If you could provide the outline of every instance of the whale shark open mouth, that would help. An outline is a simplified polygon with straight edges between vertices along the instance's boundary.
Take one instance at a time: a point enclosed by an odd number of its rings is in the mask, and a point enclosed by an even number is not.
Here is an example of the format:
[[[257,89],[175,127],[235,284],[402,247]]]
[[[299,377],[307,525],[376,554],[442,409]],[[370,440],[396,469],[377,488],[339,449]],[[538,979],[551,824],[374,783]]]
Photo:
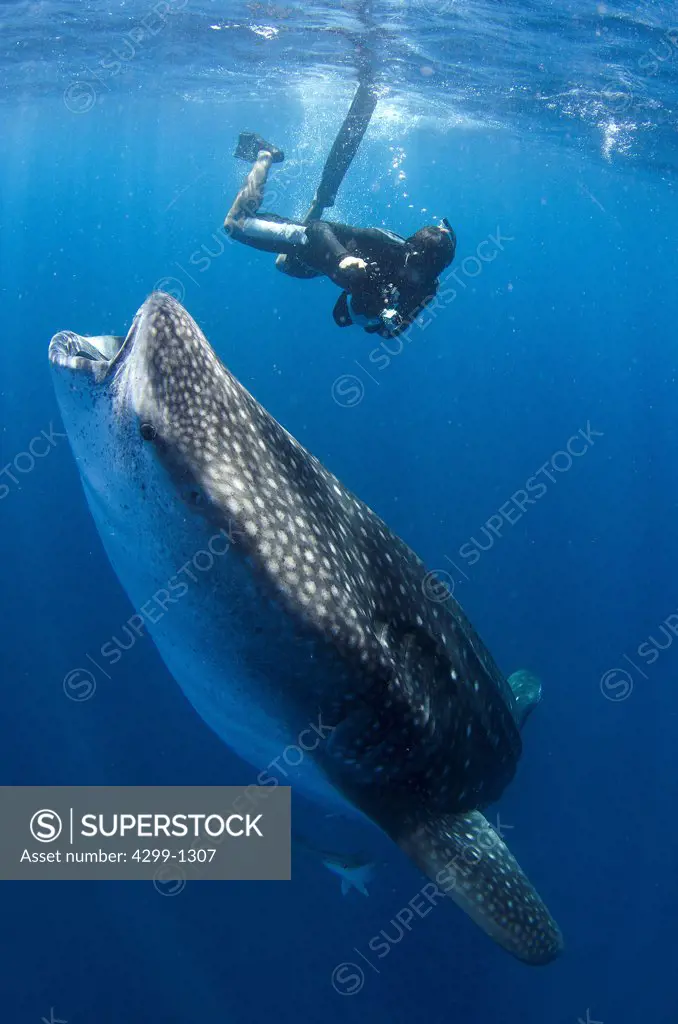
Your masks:
[[[59,332],[51,339],[48,353],[50,362],[74,370],[94,373],[99,379],[109,373],[113,366],[117,364],[123,353],[131,346],[137,327],[136,319],[126,337],[109,335],[86,337],[67,330]]]

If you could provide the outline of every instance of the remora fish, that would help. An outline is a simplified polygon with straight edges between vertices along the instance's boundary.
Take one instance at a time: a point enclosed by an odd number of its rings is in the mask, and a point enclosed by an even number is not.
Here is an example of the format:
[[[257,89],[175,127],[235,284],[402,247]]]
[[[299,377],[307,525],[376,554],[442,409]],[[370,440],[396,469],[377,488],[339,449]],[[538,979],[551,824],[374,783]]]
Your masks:
[[[509,851],[478,809],[496,800],[512,778],[521,750],[519,726],[539,695],[522,677],[515,695],[455,600],[427,600],[427,572],[419,558],[265,411],[222,364],[187,310],[166,294],[154,293],[141,307],[126,338],[83,338],[65,331],[51,339],[49,358],[62,413],[92,513],[111,562],[136,609],[152,598],[167,610],[148,629],[170,670],[202,717],[234,751],[260,769],[314,728],[320,739],[300,766],[298,785],[333,810],[347,805],[377,824],[497,942],[528,964],[545,964],[562,950],[558,926]],[[197,553],[213,555],[210,570],[197,572]]]
[[[320,861],[329,871],[339,877],[341,881],[341,894],[344,896],[353,888],[365,896],[369,895],[367,885],[372,879],[374,875],[375,864],[365,858],[352,854],[345,854],[316,847],[297,834],[292,836],[292,845],[298,849],[304,851]]]

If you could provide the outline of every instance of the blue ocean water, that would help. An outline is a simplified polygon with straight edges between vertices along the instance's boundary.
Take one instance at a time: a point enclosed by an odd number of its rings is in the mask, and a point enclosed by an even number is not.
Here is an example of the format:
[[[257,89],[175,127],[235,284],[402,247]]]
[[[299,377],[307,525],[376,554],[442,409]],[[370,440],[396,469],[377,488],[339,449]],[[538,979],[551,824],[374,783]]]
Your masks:
[[[675,1023],[676,797],[678,563],[675,392],[678,38],[675,4],[482,2],[273,3],[7,0],[0,4],[0,293],[2,297],[2,700],[0,719],[0,784],[247,784],[253,771],[228,752],[191,709],[146,636],[86,701],[68,699],[62,680],[133,614],[90,519],[48,376],[47,344],[56,330],[124,334],[145,296],[157,285],[180,297],[231,370],[284,425],[400,534],[448,582],[505,672],[529,665],[544,681],[544,700],[529,723],[517,778],[490,814],[558,920],[567,941],[563,957],[545,969],[528,968],[511,959],[451,905],[417,920],[379,961],[368,944],[418,892],[423,879],[385,840],[370,897],[340,895],[337,880],[309,855],[295,857],[292,883],[194,883],[171,899],[147,883],[2,883],[0,1006],[7,1021],[129,1022],[406,1021]],[[289,159],[272,177],[269,206],[292,217],[303,214],[355,86],[355,57],[367,47],[375,56],[381,103],[333,210],[334,218],[408,233],[446,215],[460,240],[444,309],[387,353],[359,330],[338,331],[330,316],[337,291],[328,280],[295,281],[275,272],[272,257],[226,242],[219,228],[244,171],[231,154],[239,130],[251,126],[284,147]],[[333,970],[346,961],[365,971],[359,992],[344,994],[332,986]]]

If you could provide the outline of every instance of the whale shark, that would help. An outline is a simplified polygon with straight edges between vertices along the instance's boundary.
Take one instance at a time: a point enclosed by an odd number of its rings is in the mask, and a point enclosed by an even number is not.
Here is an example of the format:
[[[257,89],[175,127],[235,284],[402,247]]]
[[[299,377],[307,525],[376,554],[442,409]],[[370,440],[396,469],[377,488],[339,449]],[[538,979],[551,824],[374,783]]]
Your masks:
[[[126,336],[85,337],[65,330],[51,338],[49,360],[59,405],[91,512],[110,562],[135,608],[143,612],[150,634],[168,668],[199,715],[236,754],[261,769],[287,749],[299,750],[292,785],[326,812],[348,813],[372,823],[392,840],[430,880],[429,889],[456,902],[494,941],[528,965],[548,964],[562,951],[562,935],[542,899],[481,810],[498,799],[513,777],[521,752],[520,726],[540,695],[527,674],[521,673],[513,690],[453,596],[430,586],[431,576],[418,556],[269,414],[225,367],[188,311],[170,295],[155,291],[140,307]]]

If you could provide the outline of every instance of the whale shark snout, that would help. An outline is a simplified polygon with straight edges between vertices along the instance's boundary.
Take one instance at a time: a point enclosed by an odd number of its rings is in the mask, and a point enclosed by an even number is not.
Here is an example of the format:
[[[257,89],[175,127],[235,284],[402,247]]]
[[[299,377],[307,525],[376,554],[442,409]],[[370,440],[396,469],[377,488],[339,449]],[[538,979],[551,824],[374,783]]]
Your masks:
[[[156,292],[141,307],[126,338],[80,336],[63,331],[52,339],[49,356],[61,411],[94,520],[115,572],[137,610],[161,597],[165,611],[147,627],[168,668],[205,722],[238,754],[260,770],[258,782],[271,785],[271,768],[288,749],[303,754],[293,767],[286,762],[285,779],[327,810],[349,812],[378,826],[430,878],[438,894],[452,898],[493,940],[530,965],[549,963],[563,948],[560,932],[544,903],[480,810],[498,798],[513,777],[521,751],[520,729],[541,689],[526,673],[506,680],[456,600],[427,601],[426,568],[415,553],[269,414],[224,366],[189,313],[172,297]],[[212,554],[204,570],[197,568],[196,552]]]

